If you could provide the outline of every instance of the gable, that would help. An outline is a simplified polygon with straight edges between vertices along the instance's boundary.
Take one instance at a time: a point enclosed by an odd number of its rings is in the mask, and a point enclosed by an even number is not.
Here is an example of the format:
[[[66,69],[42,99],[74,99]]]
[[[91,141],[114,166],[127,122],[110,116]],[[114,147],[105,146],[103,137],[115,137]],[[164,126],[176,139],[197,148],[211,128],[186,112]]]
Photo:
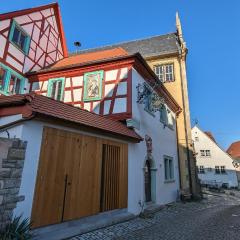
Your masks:
[[[197,159],[201,159],[199,151],[202,150],[210,150],[211,152],[211,160],[217,161],[222,162],[220,161],[225,161],[229,166],[233,168],[232,161],[233,163],[233,159],[214,141],[205,133],[200,129],[196,126],[192,128],[192,137],[193,139],[196,152],[198,152]],[[195,136],[197,136],[199,137],[199,141],[196,142],[195,140]]]
[[[19,73],[25,73],[34,70],[39,70],[57,61],[67,55],[66,49],[66,45],[61,22],[58,6],[58,4],[51,4],[45,6],[24,10],[0,15],[0,61]],[[11,38],[14,31],[14,23],[29,39],[29,44],[24,52]]]

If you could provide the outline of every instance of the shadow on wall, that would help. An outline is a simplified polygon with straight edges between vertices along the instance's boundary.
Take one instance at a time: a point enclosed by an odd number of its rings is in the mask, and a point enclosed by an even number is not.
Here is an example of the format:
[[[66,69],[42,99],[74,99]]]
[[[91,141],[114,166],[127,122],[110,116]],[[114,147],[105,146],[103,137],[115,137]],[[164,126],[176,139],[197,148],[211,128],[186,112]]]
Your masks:
[[[191,146],[189,149],[185,146],[179,143],[178,144],[178,153],[179,165],[180,185],[180,189],[184,191],[186,185],[189,186],[189,190],[192,195],[192,197],[197,199],[202,196],[201,195],[201,191],[200,180],[198,177],[197,167],[196,162],[195,154]]]

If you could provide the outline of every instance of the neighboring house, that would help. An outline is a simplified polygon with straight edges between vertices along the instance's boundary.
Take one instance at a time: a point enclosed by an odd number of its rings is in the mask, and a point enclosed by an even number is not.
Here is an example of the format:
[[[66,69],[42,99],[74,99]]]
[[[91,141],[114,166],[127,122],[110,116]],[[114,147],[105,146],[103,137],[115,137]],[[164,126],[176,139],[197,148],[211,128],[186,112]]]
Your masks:
[[[216,184],[220,186],[238,187],[238,183],[236,170],[234,166],[234,161],[231,156],[227,154],[224,150],[219,147],[215,140],[213,136],[210,132],[204,132],[197,126],[192,127],[192,136],[194,144],[198,170],[198,176],[202,184]]]
[[[29,92],[29,87],[27,79],[24,74],[30,71],[35,71],[43,68],[67,56],[67,50],[60,15],[58,4],[56,3],[29,9],[2,14],[0,14],[0,90],[0,94],[8,95],[17,94],[21,94]]]
[[[229,147],[227,151],[228,154],[235,160],[234,163],[235,168],[236,168],[238,180],[238,182],[240,187],[240,141],[235,141],[237,142],[233,142]]]
[[[121,47],[130,54],[133,54],[139,52],[144,58],[163,84],[176,100],[182,110],[177,120],[178,136],[178,149],[180,168],[180,177],[181,189],[190,191],[193,195],[198,196],[200,190],[197,177],[195,159],[193,155],[191,132],[190,115],[187,83],[186,60],[188,51],[183,35],[180,20],[177,13],[176,18],[176,32],[171,33],[164,35],[157,36],[106,46],[81,51],[78,53],[73,53],[72,56],[84,56],[85,53],[91,53]]]

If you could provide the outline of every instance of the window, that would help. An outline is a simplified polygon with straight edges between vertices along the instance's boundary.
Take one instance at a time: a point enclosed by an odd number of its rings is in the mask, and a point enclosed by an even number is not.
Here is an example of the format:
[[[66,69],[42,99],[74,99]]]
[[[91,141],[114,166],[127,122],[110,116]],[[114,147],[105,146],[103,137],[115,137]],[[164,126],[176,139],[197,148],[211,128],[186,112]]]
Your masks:
[[[14,71],[10,68],[1,63],[0,64],[0,94],[9,95],[17,94],[21,94],[24,93],[25,78],[24,78],[20,75]]]
[[[20,94],[21,92],[21,79],[20,79],[16,76],[13,74],[11,74],[9,85],[9,93],[12,94]]]
[[[152,109],[152,104],[151,106],[152,98],[152,92],[147,85],[144,85],[145,89],[145,96],[146,96],[144,100],[144,107],[145,105],[144,109],[149,113],[153,115],[154,115]]]
[[[215,166],[215,174],[220,174],[220,167],[219,166]]]
[[[30,36],[23,30],[21,26],[19,26],[15,20],[13,20],[10,31],[9,39],[12,43],[26,54],[28,54],[30,43]]]
[[[210,157],[211,156],[210,151],[211,150],[200,150],[200,156],[205,156]]]
[[[210,151],[211,150],[205,150],[206,157],[207,156],[211,156]]]
[[[6,70],[0,66],[0,90],[3,91],[4,91],[6,83],[6,77],[5,79],[6,75]]]
[[[174,168],[173,159],[174,158],[165,156],[164,159],[164,163],[165,179],[167,181],[174,180]]]
[[[198,142],[199,141],[199,137],[195,137],[195,141]]]
[[[59,78],[55,79],[49,79],[48,84],[48,91],[47,96],[59,101],[62,101],[63,99],[64,88],[65,78]]]
[[[204,174],[205,172],[204,166],[199,166],[199,172],[200,174]]]
[[[200,150],[200,154],[201,156],[205,156],[205,151],[204,150]]]
[[[160,110],[160,122],[162,122],[165,126],[168,125],[168,114],[167,109],[165,105],[164,104]]]
[[[221,174],[226,174],[226,170],[225,166],[221,166]]]
[[[161,82],[170,82],[174,81],[174,68],[173,64],[166,64],[164,65],[158,65],[154,66],[154,71],[155,73],[158,77]]]

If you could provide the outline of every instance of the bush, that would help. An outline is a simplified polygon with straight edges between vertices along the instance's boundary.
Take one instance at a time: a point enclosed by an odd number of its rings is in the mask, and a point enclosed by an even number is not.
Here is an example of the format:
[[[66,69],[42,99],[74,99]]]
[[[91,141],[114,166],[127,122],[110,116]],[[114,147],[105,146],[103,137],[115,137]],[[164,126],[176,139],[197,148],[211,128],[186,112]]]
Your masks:
[[[32,239],[32,235],[30,232],[31,223],[30,223],[28,218],[24,219],[22,219],[22,216],[18,216],[20,217],[14,217],[12,221],[8,224],[6,226],[1,232],[0,230],[0,239],[3,240],[27,240]]]

